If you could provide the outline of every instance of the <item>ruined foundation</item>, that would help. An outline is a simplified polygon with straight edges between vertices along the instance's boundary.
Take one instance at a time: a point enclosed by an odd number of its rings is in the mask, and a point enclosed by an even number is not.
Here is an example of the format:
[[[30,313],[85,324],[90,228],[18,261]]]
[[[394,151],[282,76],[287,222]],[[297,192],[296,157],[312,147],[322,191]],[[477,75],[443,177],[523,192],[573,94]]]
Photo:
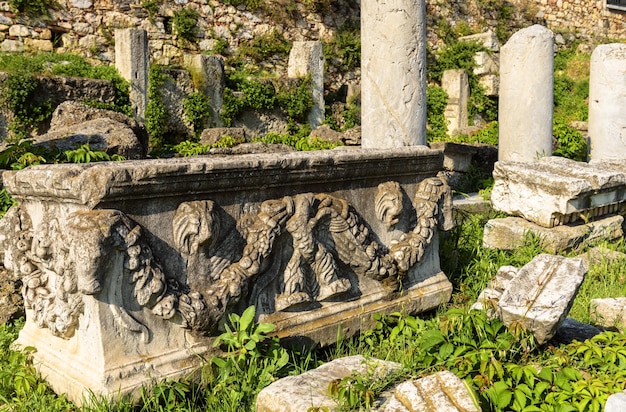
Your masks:
[[[115,397],[135,392],[152,381],[190,375],[212,351],[213,338],[220,334],[229,313],[239,313],[254,304],[259,321],[275,323],[278,336],[309,344],[328,344],[335,341],[338,331],[346,335],[371,325],[371,314],[401,310],[414,313],[432,309],[450,298],[452,287],[439,265],[437,231],[451,228],[451,189],[435,175],[442,167],[443,153],[423,147],[407,147],[398,149],[348,150],[228,157],[204,157],[88,164],[43,165],[3,174],[5,186],[18,202],[5,216],[5,267],[23,280],[27,322],[16,344],[35,347],[34,363],[53,388],[80,404],[90,391],[98,396]]]

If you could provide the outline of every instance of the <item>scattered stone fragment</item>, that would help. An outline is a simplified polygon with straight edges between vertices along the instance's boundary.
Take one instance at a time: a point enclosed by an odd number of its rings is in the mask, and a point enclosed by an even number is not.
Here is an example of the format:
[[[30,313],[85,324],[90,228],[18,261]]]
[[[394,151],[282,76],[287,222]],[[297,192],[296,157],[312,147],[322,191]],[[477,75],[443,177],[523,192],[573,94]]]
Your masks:
[[[462,380],[449,371],[443,371],[417,380],[407,381],[397,386],[391,399],[386,405],[382,411],[387,412],[448,412],[461,411],[466,412],[481,411],[480,407]]]
[[[312,370],[297,376],[291,376],[280,379],[262,390],[257,397],[256,406],[256,412],[300,412],[317,408],[321,410],[326,407],[328,411],[339,411],[339,406],[336,400],[329,395],[328,391],[329,385],[332,381],[344,378],[354,373],[358,374],[373,373],[381,378],[400,368],[401,364],[374,359],[367,359],[360,355],[337,359]]]
[[[200,143],[204,144],[208,144],[212,145],[218,142],[222,137],[227,135],[232,137],[237,143],[241,143],[246,142],[245,129],[241,127],[223,128],[208,128],[203,130],[200,139]]]
[[[495,276],[484,290],[480,294],[476,302],[471,307],[472,310],[486,310],[488,316],[491,318],[499,316],[498,309],[498,304],[500,297],[511,281],[518,274],[519,269],[513,266],[503,266],[498,271]]]
[[[51,122],[49,132],[54,132],[67,129],[71,126],[79,125],[88,121],[102,118],[109,119],[122,123],[131,129],[141,144],[143,158],[148,152],[149,137],[147,131],[143,125],[131,117],[121,113],[108,110],[99,109],[74,101],[66,101],[58,105],[51,118]]]
[[[504,291],[498,303],[502,321],[509,328],[518,322],[533,333],[538,343],[543,344],[553,337],[559,327],[566,318],[574,299],[587,271],[586,266],[581,258],[567,258],[560,256],[545,254],[540,254],[520,269],[517,275],[510,282]]]
[[[606,402],[605,407],[605,412],[622,412],[626,410],[626,390],[609,396]]]
[[[607,328],[616,328],[623,331],[626,326],[626,297],[620,297],[618,298],[602,298],[590,300],[590,316],[594,324]]]
[[[523,245],[526,241],[529,233],[535,235],[540,241],[541,247],[551,253],[556,253],[578,249],[601,240],[613,240],[623,237],[623,226],[624,218],[620,215],[613,215],[584,224],[564,225],[551,228],[546,228],[518,217],[511,217],[492,219],[486,223],[483,238],[483,244],[485,248],[512,250]]]
[[[590,249],[584,253],[579,256],[584,260],[588,267],[593,264],[613,263],[617,261],[626,259],[626,254],[616,251],[611,250],[605,247],[598,246]]]
[[[572,343],[574,341],[582,342],[593,337],[594,336],[602,333],[602,330],[594,326],[580,322],[568,317],[566,318],[558,329],[553,339],[561,343],[566,344]]]

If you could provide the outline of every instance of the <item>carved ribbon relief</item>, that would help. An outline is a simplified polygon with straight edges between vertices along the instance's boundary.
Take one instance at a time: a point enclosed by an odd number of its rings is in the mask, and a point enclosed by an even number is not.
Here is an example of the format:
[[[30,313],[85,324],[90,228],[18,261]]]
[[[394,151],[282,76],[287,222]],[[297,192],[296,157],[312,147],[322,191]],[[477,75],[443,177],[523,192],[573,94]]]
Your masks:
[[[416,213],[415,226],[388,247],[379,243],[364,220],[346,200],[327,194],[306,193],[263,202],[256,213],[246,213],[236,221],[210,199],[179,204],[172,221],[174,246],[186,263],[186,284],[165,274],[138,224],[117,210],[92,210],[75,212],[68,216],[65,227],[61,229],[58,220],[49,217],[35,230],[24,210],[14,206],[4,219],[12,219],[9,246],[5,255],[8,269],[22,278],[26,305],[33,311],[37,325],[47,328],[55,335],[67,338],[73,335],[84,307],[83,296],[107,293],[106,300],[118,324],[149,339],[149,331],[125,309],[128,297],[157,316],[177,323],[186,328],[211,333],[225,314],[235,309],[238,304],[255,304],[259,314],[292,309],[304,310],[344,294],[359,295],[358,277],[366,277],[379,282],[390,291],[397,290],[408,270],[422,259],[438,228],[449,229],[451,208],[450,188],[439,178],[429,178],[420,183],[412,203]],[[381,184],[373,204],[376,216],[387,229],[394,228],[403,213],[403,193],[398,182]],[[126,291],[129,284],[133,287],[130,295]]]

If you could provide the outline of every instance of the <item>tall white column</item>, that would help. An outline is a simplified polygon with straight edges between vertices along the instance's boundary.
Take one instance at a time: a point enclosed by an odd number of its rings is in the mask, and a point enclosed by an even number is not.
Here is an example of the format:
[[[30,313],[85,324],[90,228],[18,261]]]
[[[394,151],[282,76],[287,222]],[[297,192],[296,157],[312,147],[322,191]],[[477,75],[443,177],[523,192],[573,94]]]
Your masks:
[[[590,72],[589,123],[590,156],[592,161],[598,160],[617,159],[622,160],[626,158],[626,44],[605,44],[597,47],[592,54]]]
[[[362,148],[386,148],[426,144],[426,41],[425,0],[361,0],[361,38],[362,78],[361,82]]]
[[[554,65],[554,34],[548,29],[538,24],[516,32],[501,49],[500,56],[499,134],[499,160],[532,161],[542,156],[550,156],[552,152]]]

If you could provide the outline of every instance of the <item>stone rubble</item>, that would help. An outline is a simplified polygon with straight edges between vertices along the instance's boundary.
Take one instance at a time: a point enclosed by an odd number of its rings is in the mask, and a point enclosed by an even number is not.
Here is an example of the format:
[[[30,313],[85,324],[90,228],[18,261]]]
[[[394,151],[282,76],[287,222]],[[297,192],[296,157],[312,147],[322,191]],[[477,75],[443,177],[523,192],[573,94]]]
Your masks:
[[[379,412],[480,412],[481,408],[463,381],[451,372],[443,371],[415,380],[403,382],[396,387],[393,395],[389,402],[381,408]]]
[[[500,269],[497,275],[480,295],[478,300],[471,308],[477,310],[487,310],[488,315],[499,317],[508,328],[522,327],[531,331],[539,344],[544,344],[553,337],[566,318],[578,290],[587,272],[587,268],[581,258],[567,258],[559,256],[546,254],[540,254],[518,270],[513,267],[506,266]]]
[[[338,401],[329,394],[329,386],[332,382],[337,381],[355,374],[373,374],[382,378],[389,374],[401,369],[401,365],[398,363],[366,358],[360,355],[356,355],[333,360],[315,369],[296,376],[291,376],[280,379],[266,387],[258,394],[256,402],[256,412],[300,412],[314,409],[323,411],[325,407],[330,412],[340,411]]]
[[[617,298],[602,298],[592,299],[590,303],[590,317],[595,324],[605,328],[616,329],[622,332],[626,331],[626,297],[619,297]]]

